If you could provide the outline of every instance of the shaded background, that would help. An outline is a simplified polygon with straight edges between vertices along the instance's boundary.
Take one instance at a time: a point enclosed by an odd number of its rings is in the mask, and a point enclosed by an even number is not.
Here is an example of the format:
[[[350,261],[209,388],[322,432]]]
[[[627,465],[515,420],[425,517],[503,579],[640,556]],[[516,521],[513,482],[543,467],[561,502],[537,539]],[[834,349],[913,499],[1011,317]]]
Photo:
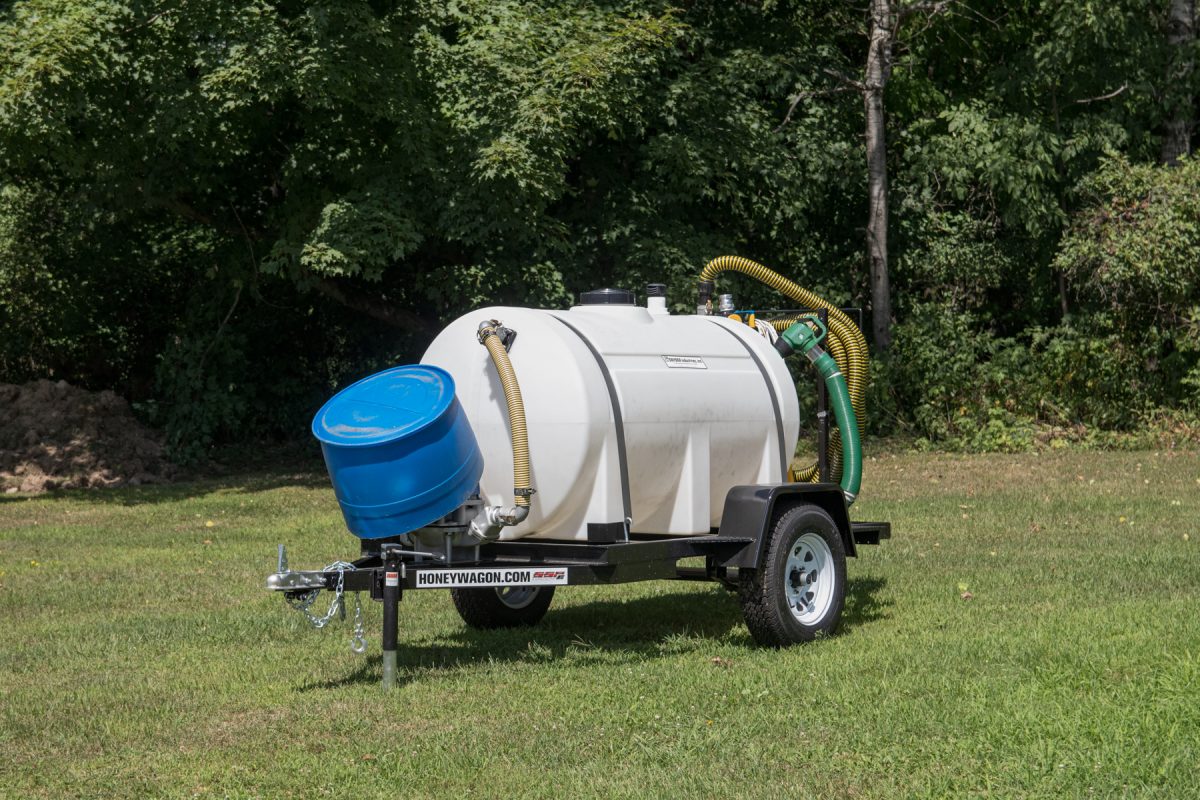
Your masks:
[[[25,0],[0,7],[0,383],[48,378],[119,393],[166,435],[177,460],[201,459],[219,444],[305,437],[308,417],[334,388],[388,364],[415,360],[446,321],[484,303],[564,307],[584,288],[666,282],[676,312],[694,307],[694,276],[710,257],[735,252],[766,263],[838,303],[870,308],[864,94],[871,15],[880,2],[321,2]],[[955,449],[1004,450],[1147,429],[1194,431],[1200,393],[1200,168],[1189,160],[1197,95],[1193,3],[1179,0],[893,3],[886,100],[892,347],[878,356],[870,402],[870,431]],[[781,302],[759,286],[731,276],[720,283],[744,308]]]

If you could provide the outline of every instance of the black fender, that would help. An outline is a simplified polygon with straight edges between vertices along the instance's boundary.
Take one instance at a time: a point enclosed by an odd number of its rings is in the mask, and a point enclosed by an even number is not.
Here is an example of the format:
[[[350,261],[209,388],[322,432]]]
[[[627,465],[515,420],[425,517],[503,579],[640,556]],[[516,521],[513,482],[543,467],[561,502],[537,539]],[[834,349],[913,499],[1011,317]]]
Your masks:
[[[760,567],[772,526],[779,516],[794,507],[806,503],[818,506],[827,512],[835,523],[842,538],[847,557],[857,555],[845,497],[839,485],[830,483],[786,483],[788,484],[735,486],[727,493],[719,532],[719,536],[751,538],[755,540],[725,562],[722,566],[756,569]]]

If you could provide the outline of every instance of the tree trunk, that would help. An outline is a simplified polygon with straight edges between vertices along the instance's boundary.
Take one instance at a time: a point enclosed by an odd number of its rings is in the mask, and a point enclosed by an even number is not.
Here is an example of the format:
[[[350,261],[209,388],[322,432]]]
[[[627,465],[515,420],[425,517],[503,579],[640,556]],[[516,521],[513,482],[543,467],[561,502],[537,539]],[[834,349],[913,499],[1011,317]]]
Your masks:
[[[1161,149],[1161,160],[1168,165],[1176,165],[1180,157],[1191,154],[1191,136],[1194,125],[1195,98],[1190,95],[1189,80],[1193,67],[1193,60],[1188,54],[1195,37],[1195,0],[1171,0],[1166,35],[1168,44],[1175,53],[1168,71],[1166,93],[1171,104],[1170,115],[1166,122]],[[1182,85],[1184,90],[1176,88]]]
[[[867,247],[870,266],[872,331],[876,348],[885,352],[891,345],[891,307],[888,259],[888,185],[884,106],[884,92],[890,73],[895,20],[889,0],[871,0],[869,42],[863,95],[865,105],[869,203],[867,229]]]

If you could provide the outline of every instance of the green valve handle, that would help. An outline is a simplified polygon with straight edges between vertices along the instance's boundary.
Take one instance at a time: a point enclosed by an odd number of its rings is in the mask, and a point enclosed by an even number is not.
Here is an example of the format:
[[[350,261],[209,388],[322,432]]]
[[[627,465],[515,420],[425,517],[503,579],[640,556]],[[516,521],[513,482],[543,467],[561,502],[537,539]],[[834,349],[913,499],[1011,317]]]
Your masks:
[[[826,338],[828,331],[827,325],[816,315],[801,322],[795,323],[784,331],[781,335],[793,349],[806,354]],[[813,324],[819,331],[814,329]]]

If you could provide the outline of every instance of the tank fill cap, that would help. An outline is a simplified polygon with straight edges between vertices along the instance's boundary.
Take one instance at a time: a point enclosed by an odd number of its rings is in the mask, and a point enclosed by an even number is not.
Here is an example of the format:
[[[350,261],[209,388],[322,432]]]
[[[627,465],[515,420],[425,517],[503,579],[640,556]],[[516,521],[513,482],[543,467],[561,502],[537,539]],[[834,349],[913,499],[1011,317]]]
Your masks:
[[[582,292],[580,296],[580,305],[635,305],[635,296],[633,292],[627,289],[611,288],[603,288]]]

